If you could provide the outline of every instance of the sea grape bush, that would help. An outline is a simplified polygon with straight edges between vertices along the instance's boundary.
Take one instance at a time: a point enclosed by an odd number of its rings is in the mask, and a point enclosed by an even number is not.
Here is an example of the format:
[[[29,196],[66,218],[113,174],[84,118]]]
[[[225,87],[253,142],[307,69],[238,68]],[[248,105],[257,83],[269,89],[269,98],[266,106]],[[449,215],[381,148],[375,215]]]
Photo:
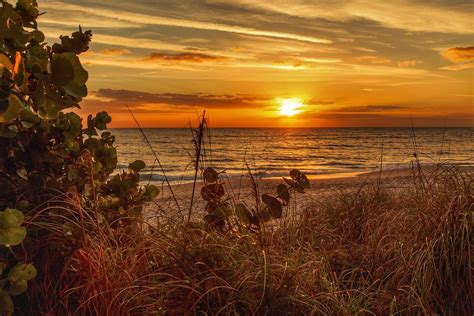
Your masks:
[[[208,213],[203,217],[207,224],[222,231],[228,219],[233,215],[237,218],[242,225],[247,227],[251,230],[259,228],[262,223],[275,219],[281,218],[283,214],[283,207],[289,205],[291,194],[295,192],[305,193],[305,189],[310,189],[310,183],[306,175],[295,168],[289,172],[289,178],[283,177],[285,184],[279,184],[276,188],[276,195],[263,194],[253,209],[249,209],[245,203],[237,202],[233,209],[225,198],[225,193],[224,182],[221,178],[219,172],[209,167],[204,170],[203,175],[204,184],[201,190],[201,196],[206,202],[205,209]]]
[[[9,272],[3,277],[4,271],[6,270],[7,266],[5,262],[0,261],[0,315],[8,315],[13,313],[14,307],[13,302],[11,297],[21,294],[27,290],[28,282],[36,276],[37,272],[35,267],[30,264],[18,263],[9,269]],[[24,219],[23,213],[15,209],[7,209],[0,212],[0,249],[7,249],[13,246],[17,246],[23,241],[26,236],[26,228],[21,226]]]
[[[18,276],[18,263],[9,248],[27,238],[26,229],[21,226],[24,216],[33,212],[35,207],[46,201],[45,191],[79,195],[82,208],[93,210],[108,220],[120,223],[117,219],[134,215],[141,210],[140,205],[155,198],[159,190],[151,185],[139,187],[139,171],[145,167],[142,161],[133,162],[127,170],[110,177],[117,167],[117,152],[114,146],[115,137],[106,129],[112,118],[104,111],[95,116],[89,115],[85,126],[77,114],[72,112],[87,95],[88,74],[80,62],[79,55],[88,50],[92,35],[92,31],[84,31],[80,28],[70,36],[60,36],[60,42],[50,46],[44,42],[45,36],[38,28],[36,20],[39,14],[37,0],[18,0],[16,5],[0,0],[0,201],[0,237],[0,275],[7,273],[7,278],[0,280],[0,310],[1,315],[11,313],[10,296],[19,294],[27,287],[27,281],[34,277],[34,273],[29,272],[28,276]]]

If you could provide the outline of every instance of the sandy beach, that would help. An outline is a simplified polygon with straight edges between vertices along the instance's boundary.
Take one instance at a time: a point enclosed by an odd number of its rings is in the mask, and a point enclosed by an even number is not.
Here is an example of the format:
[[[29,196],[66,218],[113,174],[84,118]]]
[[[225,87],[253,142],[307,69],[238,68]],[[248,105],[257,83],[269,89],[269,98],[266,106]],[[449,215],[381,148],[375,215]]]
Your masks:
[[[298,193],[296,197],[296,210],[302,210],[311,206],[322,199],[326,198],[337,192],[348,190],[356,190],[364,185],[382,185],[386,188],[393,189],[398,189],[411,185],[413,181],[413,176],[419,176],[419,171],[417,167],[412,168],[387,169],[380,171],[316,175],[308,176],[312,187],[303,194]],[[178,208],[174,196],[177,201],[182,214],[188,214],[193,187],[193,183],[185,183],[183,184],[171,185],[174,195],[172,195],[169,187],[165,183],[160,187],[161,192],[151,209],[157,207],[160,213],[165,214],[175,213]],[[240,177],[229,178],[224,175],[222,176],[224,183],[227,197],[236,201],[242,201],[251,206],[255,204],[255,197],[249,176],[245,174]],[[275,194],[276,186],[284,181],[280,178],[263,178],[257,179],[259,195],[266,193],[271,194]],[[202,181],[196,182],[193,204],[193,214],[200,214],[204,208],[205,203],[200,194],[202,186]],[[433,165],[424,165],[421,170],[422,176],[428,179],[434,177],[441,168],[454,168],[453,166]],[[461,167],[462,171],[469,174],[474,174],[474,168],[470,167]]]

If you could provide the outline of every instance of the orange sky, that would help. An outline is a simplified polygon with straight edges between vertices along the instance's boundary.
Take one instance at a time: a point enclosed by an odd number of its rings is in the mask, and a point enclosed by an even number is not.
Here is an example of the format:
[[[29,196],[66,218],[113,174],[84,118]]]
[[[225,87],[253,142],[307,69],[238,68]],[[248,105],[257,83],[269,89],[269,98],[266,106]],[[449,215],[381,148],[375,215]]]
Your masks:
[[[91,50],[80,58],[89,72],[89,95],[82,103],[81,115],[106,110],[113,116],[112,127],[135,127],[126,105],[130,106],[143,127],[184,127],[190,122],[195,123],[199,113],[206,108],[212,126],[283,126],[287,127],[376,126],[415,126],[474,126],[474,50],[472,21],[473,1],[436,1],[404,0],[382,1],[356,0],[351,1],[275,0],[271,1],[255,0],[136,1],[112,0],[96,1],[69,1],[41,1],[39,10],[48,12],[39,18],[40,26],[51,44],[59,35],[70,33],[80,24],[85,29],[92,29],[94,34]],[[289,117],[280,112],[280,99],[293,98],[304,104],[296,115]]]

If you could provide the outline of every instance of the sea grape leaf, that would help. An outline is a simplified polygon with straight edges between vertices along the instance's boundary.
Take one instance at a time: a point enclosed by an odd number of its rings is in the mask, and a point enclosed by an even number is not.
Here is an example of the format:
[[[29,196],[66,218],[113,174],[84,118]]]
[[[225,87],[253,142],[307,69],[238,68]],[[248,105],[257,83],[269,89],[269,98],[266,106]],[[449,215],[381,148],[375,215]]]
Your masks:
[[[49,55],[48,53],[42,46],[38,45],[32,45],[27,51],[26,55],[29,63],[32,69],[33,73],[38,76],[42,73],[40,72],[46,71],[48,62]]]
[[[253,216],[249,209],[247,208],[245,204],[241,203],[238,203],[235,208],[235,213],[238,218],[243,224],[248,225],[250,224],[252,220],[252,216]]]
[[[13,314],[14,309],[14,305],[12,300],[9,294],[4,290],[0,288],[0,315],[9,315]]]
[[[52,58],[51,65],[51,74],[52,72],[51,79],[52,83],[60,86],[64,86],[71,82],[74,78],[75,74],[74,72],[74,68],[72,64],[65,54],[54,54]]]
[[[101,140],[110,146],[112,146],[114,144],[115,140],[115,136],[114,136],[109,132],[103,132],[101,135]]]
[[[98,112],[94,120],[94,124],[97,129],[102,130],[106,130],[107,128],[107,124],[111,123],[112,119],[107,112],[103,111],[104,112]]]
[[[292,169],[290,172],[290,177],[298,184],[303,188],[305,189],[309,189],[310,187],[310,183],[307,177],[297,169]]]
[[[214,169],[210,167],[209,167],[204,170],[203,175],[205,181],[211,183],[215,183],[218,179],[218,172]]]
[[[25,280],[20,280],[16,282],[15,282],[9,286],[9,287],[7,291],[9,295],[14,296],[24,293],[27,290],[28,286],[28,282]]]
[[[23,22],[25,27],[35,28],[36,29],[37,28],[37,24],[36,19],[39,13],[37,6],[37,1],[35,0],[18,0],[15,9],[20,12],[23,18]]]
[[[106,196],[99,196],[99,207],[102,208],[108,208],[118,206],[122,201],[120,198],[114,195],[108,195]]]
[[[10,139],[15,137],[18,133],[18,127],[15,125],[11,125],[7,126],[3,125],[4,126],[0,126],[0,137]]]
[[[274,197],[267,194],[263,194],[262,197],[262,201],[267,205],[269,210],[271,214],[274,218],[281,218],[282,216],[282,205],[280,201]]]
[[[8,279],[9,283],[13,285],[14,284],[18,282],[27,281],[29,281],[36,277],[37,273],[37,271],[35,267],[31,264],[18,263],[9,271],[8,275]]]
[[[78,31],[74,32],[71,37],[67,36],[60,36],[61,44],[55,43],[52,48],[54,53],[58,53],[71,52],[75,54],[79,54],[88,50],[90,41],[92,36],[92,32],[90,30],[83,32],[80,26]]]
[[[26,169],[24,168],[20,168],[16,170],[17,175],[24,180],[28,180],[28,173]]]
[[[0,52],[0,70],[4,71],[3,70],[4,68],[8,70],[9,72],[13,72],[13,66],[10,60],[6,54]]]
[[[145,191],[143,195],[145,201],[150,202],[154,200],[159,194],[160,192],[159,188],[154,185],[146,185],[145,187]]]
[[[222,219],[214,214],[208,214],[204,216],[204,219],[208,224],[213,225],[214,225],[220,222]]]
[[[78,99],[87,96],[87,88],[85,84],[88,79],[88,73],[84,69],[75,53],[66,52],[59,54],[54,54],[51,63],[51,69],[52,75],[51,79],[53,83],[61,87],[70,95]]]
[[[205,186],[201,189],[201,196],[202,196],[204,200],[209,201],[213,200],[217,200],[224,196],[225,192],[224,188],[222,184],[216,183],[214,184],[209,184]]]
[[[12,5],[7,2],[2,1],[2,6],[0,12],[0,45],[4,44],[6,39],[12,47],[16,49],[21,50],[27,41],[28,35],[23,28],[23,20],[21,16],[16,12]]]
[[[0,244],[5,246],[9,245],[12,246],[20,244],[26,236],[26,228],[21,226],[21,224],[24,218],[23,213],[17,210],[8,208],[4,211],[0,212]]]
[[[232,212],[227,203],[225,202],[221,202],[223,203],[219,203],[217,207],[215,209],[213,213],[216,216],[221,219],[226,219],[230,216]]]
[[[267,222],[272,219],[272,214],[271,214],[267,205],[264,205],[260,210],[260,215],[261,219],[265,222]]]
[[[36,124],[41,122],[40,118],[35,114],[29,110],[25,109],[22,112],[21,110],[20,117],[22,122],[26,122],[31,124]]]
[[[0,112],[0,123],[4,123],[9,122],[15,119],[19,116],[19,114],[23,107],[21,100],[16,96],[16,95],[12,94],[8,97],[8,105],[5,111],[4,112]]]
[[[101,171],[103,167],[102,163],[98,161],[94,161],[92,165],[92,171],[94,175],[96,175]],[[73,141],[74,144],[77,144],[77,142]],[[74,150],[72,149],[70,150],[74,152]],[[78,147],[79,149],[79,146]]]
[[[289,191],[287,186],[283,184],[279,184],[277,187],[277,193],[279,198],[283,200],[286,204],[286,205],[289,203],[290,197]]]
[[[283,180],[291,187],[295,186],[296,182],[293,180],[289,178],[283,177]]]
[[[136,172],[138,172],[145,168],[145,162],[144,162],[141,160],[135,160],[135,161],[129,164],[128,168],[133,171]]]
[[[88,92],[87,88],[85,84],[77,84],[76,82],[72,81],[67,86],[63,87],[68,94],[77,98],[82,98],[87,96]]]
[[[44,42],[45,38],[44,34],[40,31],[39,30],[35,30],[29,33],[29,41],[33,41],[37,43],[41,43]]]
[[[74,71],[74,80],[70,82],[65,86],[63,88],[68,94],[73,96],[77,98],[82,98],[87,96],[87,88],[85,84],[88,79],[88,73],[82,66],[79,59],[75,54],[71,53],[64,53],[71,63],[73,67]]]

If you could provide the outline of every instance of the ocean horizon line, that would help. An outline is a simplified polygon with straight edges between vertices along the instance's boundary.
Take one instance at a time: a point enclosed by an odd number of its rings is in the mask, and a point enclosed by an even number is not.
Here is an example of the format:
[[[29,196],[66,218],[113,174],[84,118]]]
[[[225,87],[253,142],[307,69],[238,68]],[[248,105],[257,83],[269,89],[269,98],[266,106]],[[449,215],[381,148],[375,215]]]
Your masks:
[[[272,126],[266,127],[235,127],[231,126],[227,127],[221,126],[216,127],[207,127],[210,129],[474,129],[474,126],[414,126],[416,127],[408,126],[365,126],[367,127],[359,126],[332,127],[294,127],[282,126],[276,127]],[[189,129],[194,127],[190,126],[192,127],[186,126],[188,127],[112,127],[108,129],[113,130],[123,130],[140,129],[144,130],[155,129]]]

